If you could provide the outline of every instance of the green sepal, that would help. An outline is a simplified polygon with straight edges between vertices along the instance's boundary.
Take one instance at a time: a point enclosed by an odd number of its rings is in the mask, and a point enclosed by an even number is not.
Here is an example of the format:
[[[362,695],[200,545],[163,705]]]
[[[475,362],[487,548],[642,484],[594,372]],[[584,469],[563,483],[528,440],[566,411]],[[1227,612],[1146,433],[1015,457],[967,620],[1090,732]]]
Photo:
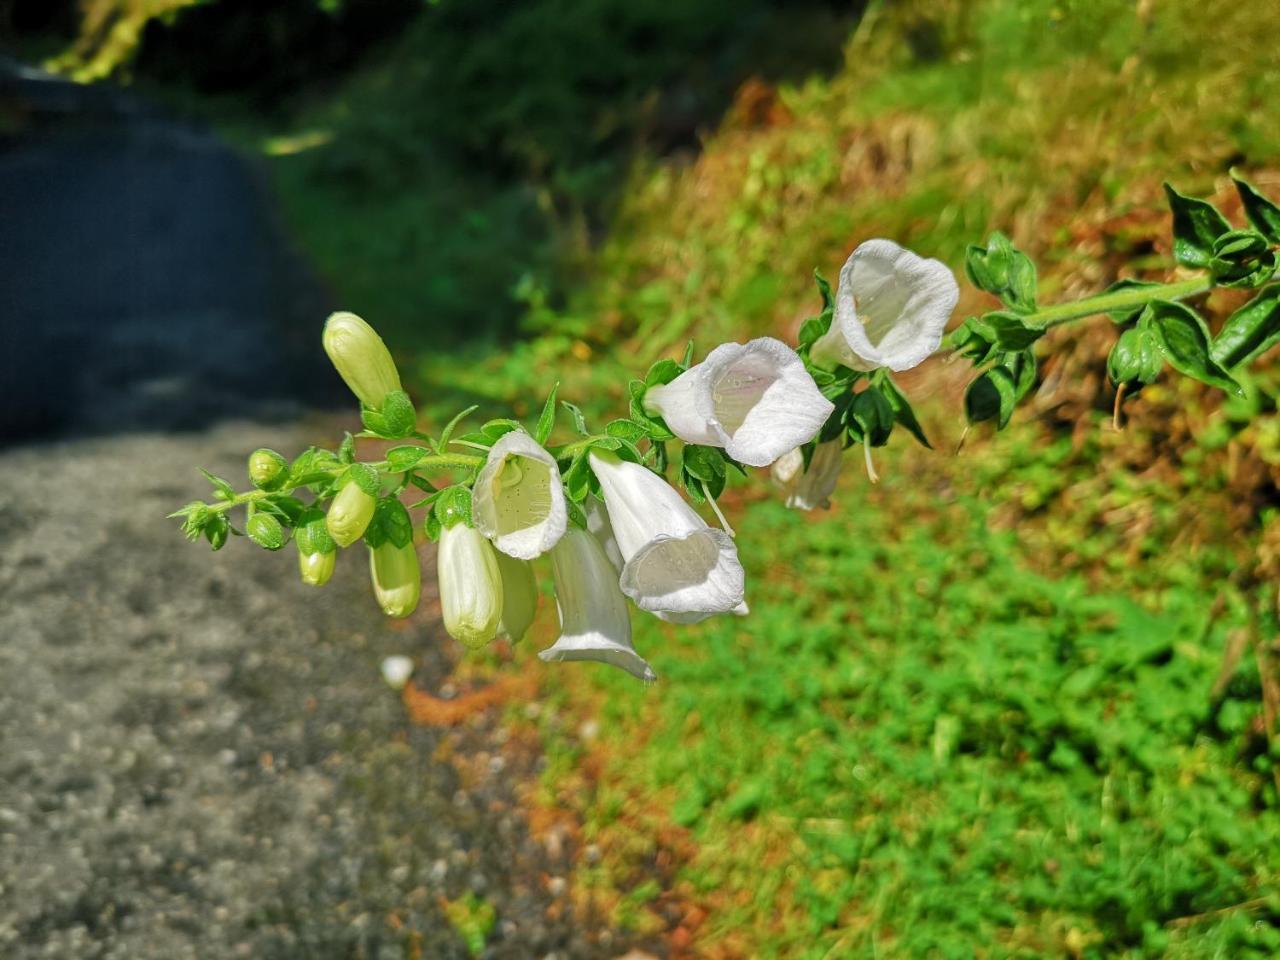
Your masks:
[[[1242,392],[1239,385],[1211,355],[1209,334],[1203,319],[1193,310],[1184,304],[1172,301],[1156,300],[1148,304],[1140,323],[1146,323],[1154,334],[1157,347],[1172,367],[1185,375],[1238,396]]]
[[[481,425],[480,432],[489,440],[491,444],[512,431],[521,429],[521,425],[518,421],[508,418],[496,418]]]
[[[339,448],[338,455],[339,462],[345,464],[350,464],[354,462],[355,446],[354,438],[349,432],[345,432],[343,441]]]
[[[969,317],[951,336],[951,345],[960,355],[969,359],[976,365],[984,364],[1004,353],[1017,352],[1031,347],[1046,331],[1045,327],[1027,322],[1024,316],[1008,311],[994,311],[979,317]]]
[[[691,338],[687,343],[680,362],[680,365],[683,370],[687,370],[691,366],[694,354],[694,340]]]
[[[1251,224],[1273,245],[1280,244],[1280,208],[1253,185],[1233,172],[1231,176],[1241,200],[1245,214]]]
[[[1000,298],[1005,305],[1017,313],[1033,313],[1036,308],[1037,277],[1035,267],[1030,258],[1013,246],[1006,236],[996,230],[989,237],[986,246],[970,245],[966,250],[965,269],[971,282],[977,287]]]
[[[646,387],[662,386],[671,382],[684,372],[685,368],[675,361],[668,358],[662,358],[652,364],[645,376],[644,383]]]
[[[380,474],[377,470],[365,463],[353,463],[348,466],[344,476],[344,483],[356,483],[365,493],[376,497],[380,490],[382,481]]]
[[[391,448],[386,452],[387,472],[402,473],[413,469],[424,459],[431,455],[429,450],[416,444],[407,444]]]
[[[815,268],[813,274],[815,282],[822,300],[824,314],[834,309],[834,298],[831,286],[822,274],[819,269]]]
[[[582,530],[587,530],[588,528],[585,512],[578,502],[571,499],[566,502],[567,521],[575,527]]]
[[[606,435],[633,442],[637,442],[645,438],[648,434],[645,426],[628,419],[616,419],[606,425],[605,430]]]
[[[437,525],[437,531],[433,539],[438,539],[439,530],[461,523],[472,526],[472,497],[470,488],[462,484],[455,484],[443,489],[436,499],[430,516],[435,518]]]
[[[866,443],[873,447],[885,446],[891,436],[895,421],[893,409],[886,397],[876,387],[869,387],[854,396],[849,412],[849,434],[857,442]]]
[[[1212,257],[1214,241],[1220,236],[1230,230],[1230,225],[1219,211],[1208,201],[1183,195],[1166,182],[1164,187],[1173,218],[1174,255],[1178,264],[1199,269],[1208,269]]]
[[[970,383],[965,396],[965,413],[969,423],[974,424],[993,419],[997,420],[998,429],[1002,429],[1008,424],[1017,405],[1030,391],[1034,385],[1036,376],[1036,361],[1033,353],[1029,350],[1018,353],[1006,354],[1001,361]]]
[[[375,549],[389,542],[399,549],[412,543],[413,528],[411,519],[406,508],[396,497],[384,497],[379,500],[372,520],[364,534],[364,539],[368,547]]]
[[[417,416],[416,410],[408,394],[403,391],[391,391],[386,395],[379,410],[384,424],[385,436],[392,439],[399,439],[411,435],[416,428]]]
[[[574,457],[568,469],[562,474],[562,478],[568,498],[571,502],[580,503],[585,499],[591,489],[592,475],[587,458],[588,451],[584,449],[579,451]]]
[[[279,550],[285,543],[284,531],[279,521],[272,514],[265,512],[255,512],[248,518],[245,532],[252,541],[267,550]]]
[[[224,513],[217,513],[210,516],[204,525],[203,532],[213,551],[218,551],[225,545],[229,534],[229,522]]]
[[[552,388],[547,398],[533,432],[533,437],[537,443],[541,445],[545,444],[554,429],[556,412],[556,399],[559,383],[557,382]]]
[[[201,468],[199,472],[213,485],[215,498],[219,500],[228,501],[234,500],[236,495],[235,489],[228,481]]]
[[[560,401],[561,406],[569,412],[572,420],[575,432],[582,436],[589,436],[590,432],[588,428],[584,414],[578,406],[567,401]]]
[[[305,504],[295,497],[285,494],[276,494],[257,502],[257,509],[271,513],[284,525],[290,527],[294,526],[306,508]]]
[[[1112,322],[1118,325],[1125,325],[1135,322],[1145,309],[1145,304],[1107,311],[1107,315]],[[1160,286],[1158,283],[1131,278],[1124,278],[1110,285],[1104,292],[1111,293],[1132,289],[1136,289]]]
[[[1268,239],[1256,230],[1230,230],[1215,240],[1209,268],[1215,282],[1223,286],[1248,288],[1258,286],[1272,277],[1275,271],[1275,254],[1270,250]]]
[[[680,478],[682,484],[691,498],[699,503],[705,502],[708,492],[712,498],[718,498],[724,489],[727,475],[727,467],[724,453],[718,448],[692,444],[687,444],[682,448],[680,467]]]
[[[1228,317],[1211,346],[1211,356],[1223,368],[1230,369],[1250,361],[1280,341],[1280,285],[1264,288],[1251,300]]]
[[[832,311],[827,311],[818,316],[807,318],[801,325],[798,335],[798,345],[801,350],[806,351],[821,337],[829,330],[833,315]]]
[[[1108,356],[1107,365],[1108,375],[1113,385],[1118,388],[1123,385],[1130,394],[1153,382],[1160,374],[1164,365],[1164,357],[1158,345],[1156,336],[1146,323],[1124,329]]]
[[[306,555],[330,553],[338,549],[327,529],[324,512],[316,508],[312,507],[305,510],[298,520],[294,533],[295,545],[300,552]]]
[[[333,452],[312,446],[296,458],[291,464],[288,485],[295,487],[331,481],[334,475],[331,469],[340,463],[339,458]]]
[[[876,387],[883,395],[893,412],[895,421],[909,431],[921,445],[932,450],[931,444],[918,420],[908,399],[885,370],[877,371]]]
[[[674,439],[674,435],[666,426],[662,418],[650,416],[644,409],[643,400],[647,387],[644,381],[632,379],[627,386],[630,400],[629,409],[629,415],[631,420],[645,427],[649,439],[656,441],[665,441]]]

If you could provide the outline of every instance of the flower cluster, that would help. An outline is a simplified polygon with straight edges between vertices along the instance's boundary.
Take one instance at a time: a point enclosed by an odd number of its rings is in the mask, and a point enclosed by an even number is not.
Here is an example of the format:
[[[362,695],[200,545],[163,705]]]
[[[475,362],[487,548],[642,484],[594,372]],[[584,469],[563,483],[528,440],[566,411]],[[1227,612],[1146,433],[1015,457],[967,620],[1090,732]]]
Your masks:
[[[532,564],[549,557],[561,633],[542,660],[602,660],[647,681],[655,674],[632,644],[630,607],[681,625],[748,610],[745,578],[734,535],[716,503],[731,473],[766,467],[789,507],[808,510],[829,506],[847,449],[860,445],[869,479],[877,480],[871,454],[900,426],[927,447],[928,439],[893,374],[912,369],[938,350],[960,293],[949,268],[880,238],[859,245],[846,260],[835,291],[818,275],[823,310],[802,324],[795,349],[774,338],[722,344],[694,365],[691,344],[682,360],[662,359],[628,385],[629,413],[593,433],[580,409],[551,393],[534,425],[496,418],[461,436],[456,429],[475,409],[461,411],[436,438],[418,431],[417,414],[385,345],[369,325],[350,312],[330,316],[322,340],[330,359],[359,401],[364,430],[334,451],[312,448],[291,462],[272,450],[254,451],[247,466],[254,489],[242,493],[213,475],[215,503],[192,502],[177,512],[190,539],[202,536],[217,550],[236,534],[274,551],[294,539],[302,580],[320,586],[332,576],[339,552],[365,541],[375,596],[388,616],[407,617],[419,603],[421,575],[414,534],[438,541],[439,591],[445,629],[467,647],[480,647],[501,635],[518,642],[535,620],[539,589]],[[1105,312],[1122,330],[1108,363],[1119,405],[1166,368],[1239,393],[1236,369],[1280,341],[1280,296],[1275,251],[1280,244],[1280,208],[1244,180],[1235,180],[1250,227],[1233,228],[1211,204],[1168,190],[1178,264],[1203,275],[1160,284],[1126,279],[1104,293],[1072,303],[1038,307],[1036,271],[1029,258],[998,233],[968,250],[964,269],[975,287],[999,300],[1000,308],[967,320],[952,333],[950,347],[979,370],[964,396],[968,423],[994,421],[1001,429],[1037,382],[1036,343],[1056,324]],[[1202,317],[1183,302],[1216,286],[1256,288],[1258,293],[1212,337]],[[376,461],[356,460],[356,438],[400,441]],[[560,412],[569,413],[577,439],[550,446]],[[247,511],[243,530],[231,524],[228,513],[239,506]],[[707,504],[719,523],[709,523],[694,506]],[[426,495],[410,505],[402,497],[413,487]],[[422,509],[426,519],[416,525],[409,511]]]
[[[550,562],[561,634],[540,656],[545,661],[598,660],[650,682],[655,673],[632,644],[630,606],[672,623],[691,624],[715,615],[748,613],[745,576],[733,533],[716,504],[731,470],[770,466],[791,507],[810,509],[828,504],[846,446],[883,444],[896,421],[923,435],[886,371],[907,370],[935,351],[956,300],[957,287],[948,269],[882,239],[855,249],[842,272],[834,304],[823,282],[824,312],[807,324],[799,350],[771,337],[720,345],[694,365],[690,348],[682,361],[662,360],[630,386],[631,414],[592,434],[578,408],[549,397],[535,426],[501,418],[459,437],[455,430],[472,411],[460,412],[437,439],[418,432],[416,414],[386,346],[371,326],[351,312],[331,315],[321,338],[329,358],[359,402],[365,430],[334,452],[312,448],[291,463],[272,450],[258,450],[249,459],[248,472],[255,489],[241,495],[212,475],[217,503],[193,503],[178,512],[190,537],[205,535],[215,549],[241,531],[268,550],[281,548],[292,534],[303,582],[320,586],[332,576],[339,553],[364,540],[375,597],[387,616],[407,617],[418,605],[422,585],[414,529],[439,542],[436,567],[443,622],[448,634],[473,649],[501,636],[519,642],[535,619],[539,592],[533,564],[545,555]],[[400,440],[380,461],[357,461],[354,441],[360,437]],[[580,439],[554,447],[548,444],[560,409],[569,411]],[[228,510],[242,504],[249,514],[243,532],[229,524]],[[693,505],[709,504],[719,523],[709,523]],[[402,495],[412,487],[427,495],[407,506]],[[424,508],[427,518],[416,527],[409,510]],[[671,466],[679,467],[676,485],[664,478]],[[680,441],[678,460],[668,446]],[[310,503],[294,495],[309,490]]]

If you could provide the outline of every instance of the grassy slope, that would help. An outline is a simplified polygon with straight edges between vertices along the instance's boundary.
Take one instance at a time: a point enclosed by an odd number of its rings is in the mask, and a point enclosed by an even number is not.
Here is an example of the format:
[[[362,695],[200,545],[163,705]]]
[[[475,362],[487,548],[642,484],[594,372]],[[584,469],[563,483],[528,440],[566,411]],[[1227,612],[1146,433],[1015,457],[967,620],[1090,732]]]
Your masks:
[[[1224,417],[1196,391],[1163,387],[1146,400],[1168,427],[1107,436],[1085,402],[1076,436],[1027,423],[960,462],[899,448],[887,456],[888,482],[871,489],[851,466],[836,510],[812,519],[761,504],[734,516],[750,578],[753,615],[680,630],[638,619],[637,640],[665,681],[647,692],[602,669],[557,673],[562,721],[546,727],[554,762],[544,800],[577,808],[604,858],[577,878],[583,896],[614,903],[622,919],[671,931],[672,942],[707,956],[1273,956],[1280,950],[1276,794],[1265,746],[1250,732],[1259,701],[1258,673],[1246,659],[1216,710],[1209,699],[1238,610],[1210,623],[1215,583],[1239,561],[1239,545],[1228,540],[1232,476],[1220,458]],[[1118,263],[1147,267],[1165,262],[1155,204],[1161,178],[1211,190],[1229,163],[1275,164],[1280,146],[1263,106],[1280,84],[1259,11],[1187,2],[1152,3],[1141,17],[1128,2],[1006,3],[951,4],[936,20],[940,61],[906,64],[897,20],[885,20],[850,41],[848,70],[752,107],[714,138],[694,166],[643,169],[576,315],[601,319],[602,335],[568,317],[562,337],[493,364],[533,375],[531,357],[565,348],[617,356],[656,355],[693,332],[707,342],[752,331],[787,332],[813,301],[806,275],[815,262],[830,272],[857,239],[886,234],[951,261],[993,225],[1009,230],[1046,266],[1046,297],[1104,286]],[[943,370],[916,379],[935,431],[949,431],[956,406]],[[562,714],[601,718],[599,738],[583,744]],[[1155,450],[1184,434],[1177,458],[1153,464]]]

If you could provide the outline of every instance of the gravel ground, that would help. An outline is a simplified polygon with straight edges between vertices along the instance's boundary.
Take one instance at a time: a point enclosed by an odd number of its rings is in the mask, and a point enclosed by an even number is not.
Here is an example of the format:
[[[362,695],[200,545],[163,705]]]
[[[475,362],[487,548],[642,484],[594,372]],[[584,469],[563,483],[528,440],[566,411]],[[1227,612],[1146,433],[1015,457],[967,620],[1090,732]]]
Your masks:
[[[345,557],[332,583],[321,592],[298,583],[294,554],[270,555],[236,538],[218,555],[185,540],[165,513],[207,492],[196,464],[239,479],[246,450],[263,444],[289,452],[305,446],[304,428],[231,424],[205,434],[84,440],[15,449],[0,455],[0,838],[0,955],[17,958],[471,957],[444,911],[446,902],[473,894],[494,908],[497,918],[481,956],[499,958],[617,957],[627,953],[626,938],[556,901],[571,851],[531,840],[513,797],[514,780],[536,774],[536,757],[522,770],[495,750],[480,781],[462,783],[458,765],[436,758],[445,736],[480,758],[502,731],[479,723],[463,736],[410,726],[402,703],[378,674],[383,656],[404,653],[416,658],[418,685],[438,692],[453,655],[424,594],[425,613],[404,629],[383,620],[369,593],[365,564]]]

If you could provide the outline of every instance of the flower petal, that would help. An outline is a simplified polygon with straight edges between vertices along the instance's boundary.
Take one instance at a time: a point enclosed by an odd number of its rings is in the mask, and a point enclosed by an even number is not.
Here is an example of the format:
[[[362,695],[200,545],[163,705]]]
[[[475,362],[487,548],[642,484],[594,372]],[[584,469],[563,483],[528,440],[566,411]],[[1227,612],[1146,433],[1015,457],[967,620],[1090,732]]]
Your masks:
[[[493,445],[474,485],[472,501],[473,522],[478,530],[493,541],[498,550],[512,557],[530,560],[549,550],[564,533],[567,522],[567,511],[561,479],[555,459],[524,430],[513,430],[503,436]]]

